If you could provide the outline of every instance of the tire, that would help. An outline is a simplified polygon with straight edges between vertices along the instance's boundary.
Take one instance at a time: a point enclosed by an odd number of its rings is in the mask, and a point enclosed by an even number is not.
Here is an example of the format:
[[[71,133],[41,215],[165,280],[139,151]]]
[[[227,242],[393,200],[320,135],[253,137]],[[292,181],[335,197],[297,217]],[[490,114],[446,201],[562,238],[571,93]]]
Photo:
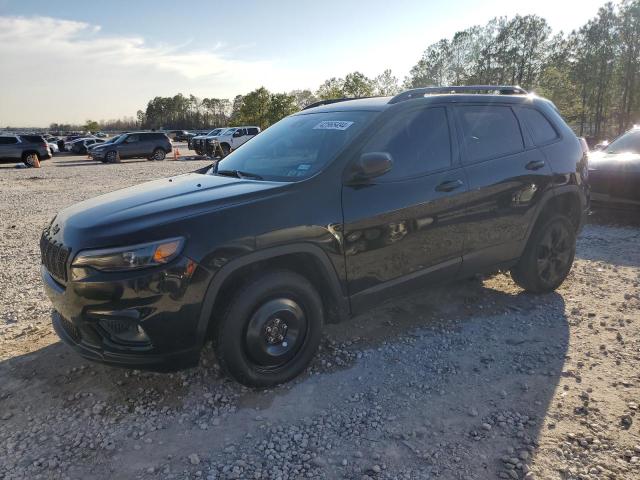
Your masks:
[[[267,273],[250,280],[237,290],[223,316],[219,319],[213,345],[222,369],[241,384],[253,387],[270,387],[290,380],[300,374],[308,365],[314,356],[320,343],[323,320],[323,307],[321,297],[313,286],[305,277],[286,270],[280,270]]]
[[[31,167],[31,168],[35,167],[36,160],[40,161],[40,158],[37,152],[31,152],[31,153],[27,153],[23,154],[22,159],[23,163],[28,166],[26,167]]]
[[[150,160],[159,161],[161,161],[165,160],[166,156],[166,152],[162,149],[160,148],[156,148],[153,152],[151,158],[150,156]]]
[[[112,151],[107,152],[105,155],[105,159],[104,163],[120,163],[119,156],[118,158],[117,152],[112,150]]]
[[[226,157],[230,152],[230,146],[227,144],[221,144],[222,154],[222,158]]]
[[[515,283],[530,293],[547,293],[555,290],[564,282],[572,267],[576,249],[576,238],[574,226],[565,215],[555,215],[536,225],[522,256],[516,266],[511,269],[511,275]]]

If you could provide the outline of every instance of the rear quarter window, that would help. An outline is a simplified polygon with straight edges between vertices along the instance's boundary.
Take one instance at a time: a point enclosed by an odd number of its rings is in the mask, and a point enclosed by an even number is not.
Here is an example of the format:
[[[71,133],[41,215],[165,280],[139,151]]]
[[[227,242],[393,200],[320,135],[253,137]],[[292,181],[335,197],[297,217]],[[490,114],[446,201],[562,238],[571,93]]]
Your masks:
[[[507,106],[493,106],[474,105],[458,107],[458,115],[462,132],[464,146],[466,150],[467,162],[473,163],[520,152],[524,150],[524,145],[519,123],[511,107]]]
[[[34,143],[45,143],[44,139],[42,136],[34,135],[22,135],[20,136],[25,142]]]
[[[519,111],[521,116],[525,123],[532,137],[533,142],[537,146],[544,145],[552,142],[559,137],[558,133],[546,117],[540,112],[532,108],[521,108]]]

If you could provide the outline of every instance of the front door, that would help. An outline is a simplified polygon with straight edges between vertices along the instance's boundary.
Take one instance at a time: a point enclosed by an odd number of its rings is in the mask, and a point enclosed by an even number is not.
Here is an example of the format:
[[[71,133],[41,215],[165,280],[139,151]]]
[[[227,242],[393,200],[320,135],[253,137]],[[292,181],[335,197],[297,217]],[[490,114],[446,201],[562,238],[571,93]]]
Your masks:
[[[463,249],[464,227],[460,220],[465,207],[464,200],[467,184],[463,169],[458,163],[458,150],[451,134],[451,113],[444,107],[420,107],[397,114],[373,135],[360,153],[388,152],[394,161],[390,171],[364,185],[344,185],[342,193],[344,222],[344,242],[348,287],[353,309],[357,311],[411,283],[419,283],[432,273],[443,279],[451,278],[459,268]]]

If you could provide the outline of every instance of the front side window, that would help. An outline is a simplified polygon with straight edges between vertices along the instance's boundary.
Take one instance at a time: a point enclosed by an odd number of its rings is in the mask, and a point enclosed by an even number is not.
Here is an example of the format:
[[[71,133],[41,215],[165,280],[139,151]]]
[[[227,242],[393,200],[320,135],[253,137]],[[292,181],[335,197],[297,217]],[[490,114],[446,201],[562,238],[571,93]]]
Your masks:
[[[129,135],[125,140],[126,143],[134,143],[139,141],[140,139],[139,135]]]
[[[385,152],[390,154],[393,160],[393,168],[379,179],[386,180],[396,180],[419,176],[444,169],[451,165],[451,143],[447,115],[444,107],[436,107],[401,113],[383,127],[364,148],[363,153],[376,152]]]
[[[219,162],[216,167],[209,170],[207,174],[231,174],[235,171],[240,177],[245,175],[276,181],[299,181],[310,177],[328,165],[370,122],[379,112],[354,111],[299,114],[288,117],[276,123],[236,150]]]
[[[518,121],[510,106],[464,106],[459,108],[459,117],[462,130],[463,141],[467,154],[468,162],[477,162],[519,152],[525,149]]]

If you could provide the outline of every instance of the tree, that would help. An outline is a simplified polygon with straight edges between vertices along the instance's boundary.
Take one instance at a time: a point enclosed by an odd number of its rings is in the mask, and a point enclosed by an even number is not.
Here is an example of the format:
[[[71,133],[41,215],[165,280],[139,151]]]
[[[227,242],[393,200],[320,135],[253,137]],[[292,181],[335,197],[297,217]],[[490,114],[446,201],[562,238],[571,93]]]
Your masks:
[[[391,69],[386,69],[379,75],[375,77],[374,82],[374,94],[381,96],[387,96],[396,95],[400,90],[398,79],[393,75]]]
[[[346,75],[343,84],[343,92],[345,97],[356,98],[373,96],[375,86],[373,81],[360,72],[356,71]]]
[[[100,126],[98,122],[90,120],[88,120],[83,127],[84,130],[91,132],[96,132],[100,130]]]
[[[310,90],[307,89],[303,90],[294,90],[289,93],[294,99],[297,110],[302,110],[307,106],[318,101],[318,99]]]
[[[341,98],[345,97],[344,88],[344,80],[333,77],[326,80],[321,84],[316,93],[316,96],[321,100],[334,99]]]
[[[268,125],[272,125],[281,119],[297,111],[298,109],[296,105],[295,98],[294,96],[286,93],[277,93],[271,95],[267,116],[268,120]]]
[[[238,117],[239,123],[250,125],[256,125],[262,128],[266,128],[270,125],[269,120],[269,112],[271,100],[271,94],[265,87],[261,87],[243,96],[241,105],[239,108]]]

